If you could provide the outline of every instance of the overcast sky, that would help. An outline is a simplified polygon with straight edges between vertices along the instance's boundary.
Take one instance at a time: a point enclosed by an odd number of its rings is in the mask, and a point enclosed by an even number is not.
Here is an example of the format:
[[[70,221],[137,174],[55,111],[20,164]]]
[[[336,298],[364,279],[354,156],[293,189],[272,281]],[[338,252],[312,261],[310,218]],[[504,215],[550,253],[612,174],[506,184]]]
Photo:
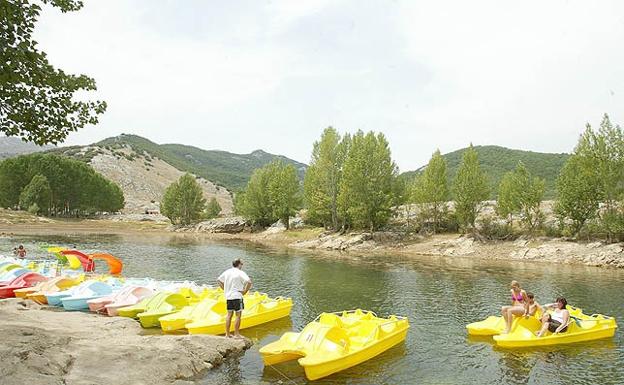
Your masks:
[[[122,133],[136,133],[159,143],[180,143],[247,154],[258,148],[308,163],[313,142],[329,124],[342,132],[360,129],[382,131],[387,135],[395,160],[403,171],[423,166],[436,148],[446,153],[470,144],[492,144],[544,152],[570,152],[586,122],[597,124],[606,111],[617,124],[624,121],[624,1],[551,0],[547,1],[324,1],[86,0],[83,10],[65,14],[46,5],[35,35],[41,49],[48,53],[51,62],[69,72],[87,74],[95,78],[99,89],[93,96],[108,101],[108,110],[97,127],[89,127],[71,135],[66,144],[85,144]]]

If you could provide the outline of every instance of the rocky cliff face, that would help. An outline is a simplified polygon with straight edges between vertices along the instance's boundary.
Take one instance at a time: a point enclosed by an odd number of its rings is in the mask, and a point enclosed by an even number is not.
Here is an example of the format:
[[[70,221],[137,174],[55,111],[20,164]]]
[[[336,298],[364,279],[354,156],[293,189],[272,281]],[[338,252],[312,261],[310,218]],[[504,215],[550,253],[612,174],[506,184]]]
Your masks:
[[[88,146],[79,150],[85,154],[90,154],[90,165],[101,174],[117,183],[123,190],[126,202],[124,213],[143,213],[147,210],[159,210],[159,204],[165,189],[173,182],[180,178],[184,173],[158,158],[143,154],[139,154],[128,148],[116,149],[112,150],[97,146]],[[228,190],[202,178],[196,178],[204,192],[204,196],[208,201],[214,196],[222,208],[222,214],[227,215],[231,214],[233,210],[232,196]]]

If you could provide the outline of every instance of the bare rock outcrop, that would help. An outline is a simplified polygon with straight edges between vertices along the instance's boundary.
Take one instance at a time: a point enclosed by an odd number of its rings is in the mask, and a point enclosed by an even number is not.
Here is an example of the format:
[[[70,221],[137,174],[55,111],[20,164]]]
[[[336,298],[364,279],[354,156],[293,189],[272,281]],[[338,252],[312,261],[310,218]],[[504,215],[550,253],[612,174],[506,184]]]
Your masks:
[[[157,211],[165,189],[173,182],[180,178],[184,173],[163,160],[143,154],[138,154],[128,147],[113,151],[100,147],[91,147],[87,146],[81,151],[86,152],[97,148],[97,154],[91,159],[90,164],[95,170],[118,184],[123,190],[126,202],[124,213],[140,213]],[[204,193],[204,197],[208,200],[214,197],[222,208],[222,213],[226,215],[231,214],[233,210],[232,196],[228,190],[213,183],[203,178],[196,178]]]
[[[66,384],[70,385],[115,384],[126,385],[147,384],[151,385],[170,384],[178,380],[192,380],[223,361],[225,357],[239,354],[251,345],[251,341],[230,339],[215,336],[189,335],[180,336],[160,335],[141,335],[142,329],[136,321],[121,317],[109,318],[93,314],[61,312],[20,300],[0,300],[0,333],[2,340],[0,347],[0,382],[4,385],[23,385]]]
[[[237,216],[235,217],[215,218],[210,220],[201,222],[192,227],[183,227],[174,229],[174,231],[179,232],[213,233],[221,233],[236,234],[244,231],[249,224],[243,217]]]

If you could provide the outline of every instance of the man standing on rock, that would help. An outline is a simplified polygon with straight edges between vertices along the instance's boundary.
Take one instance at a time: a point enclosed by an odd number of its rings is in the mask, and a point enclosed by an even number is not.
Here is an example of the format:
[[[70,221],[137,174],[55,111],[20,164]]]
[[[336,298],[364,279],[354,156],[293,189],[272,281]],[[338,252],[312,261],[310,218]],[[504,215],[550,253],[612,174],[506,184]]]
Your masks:
[[[232,262],[232,267],[221,274],[218,279],[219,286],[223,289],[227,304],[227,312],[225,326],[226,331],[225,333],[227,338],[231,337],[230,329],[233,313],[237,313],[234,327],[234,336],[237,338],[242,338],[239,332],[242,312],[244,308],[243,297],[251,288],[252,284],[251,280],[246,273],[242,271],[243,262],[238,258]]]

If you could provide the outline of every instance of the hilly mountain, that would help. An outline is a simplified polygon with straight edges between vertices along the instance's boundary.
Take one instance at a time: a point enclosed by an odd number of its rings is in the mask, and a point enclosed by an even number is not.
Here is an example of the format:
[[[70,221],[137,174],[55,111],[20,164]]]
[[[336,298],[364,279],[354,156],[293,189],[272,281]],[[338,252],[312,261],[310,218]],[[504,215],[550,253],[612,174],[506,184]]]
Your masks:
[[[298,171],[299,175],[302,179],[307,165],[282,156],[270,154],[261,150],[257,150],[249,154],[237,154],[224,151],[200,149],[192,146],[177,144],[157,144],[139,136],[123,134],[116,137],[108,138],[94,145],[112,150],[127,147],[131,148],[137,153],[146,153],[153,157],[156,157],[168,163],[179,170],[195,174],[226,188],[231,191],[238,191],[245,187],[253,171],[267,164],[276,159],[280,159],[287,164],[293,164]]]
[[[253,171],[276,159],[295,165],[302,179],[305,172],[306,165],[278,155],[273,155],[260,150],[247,154],[236,154],[223,151],[209,151],[190,146],[175,144],[157,144],[139,136],[122,134],[87,146],[74,146],[54,148],[47,152],[71,157],[89,164],[98,172],[119,184],[124,193],[126,203],[124,211],[128,213],[140,213],[158,210],[165,188],[186,172],[194,174],[203,190],[205,199],[216,198],[222,208],[222,213],[226,215],[233,213],[233,198],[232,193],[244,188]]]
[[[13,137],[0,136],[0,159],[4,159],[18,155],[29,154],[31,153],[44,151],[50,149],[55,147],[50,145],[43,146],[39,146],[31,142],[25,142],[20,139],[21,138]]]
[[[501,178],[505,173],[514,169],[520,160],[522,161],[528,170],[535,176],[542,177],[545,181],[545,199],[553,199],[556,195],[556,180],[563,165],[568,158],[569,154],[542,153],[529,151],[511,149],[498,146],[473,146],[478,153],[481,166],[488,176],[492,192],[490,197],[495,198]],[[465,148],[442,155],[447,160],[449,184],[454,177],[461,162],[464,153],[467,149]],[[423,171],[426,165],[416,170],[402,173],[401,177],[411,180],[419,173]]]

